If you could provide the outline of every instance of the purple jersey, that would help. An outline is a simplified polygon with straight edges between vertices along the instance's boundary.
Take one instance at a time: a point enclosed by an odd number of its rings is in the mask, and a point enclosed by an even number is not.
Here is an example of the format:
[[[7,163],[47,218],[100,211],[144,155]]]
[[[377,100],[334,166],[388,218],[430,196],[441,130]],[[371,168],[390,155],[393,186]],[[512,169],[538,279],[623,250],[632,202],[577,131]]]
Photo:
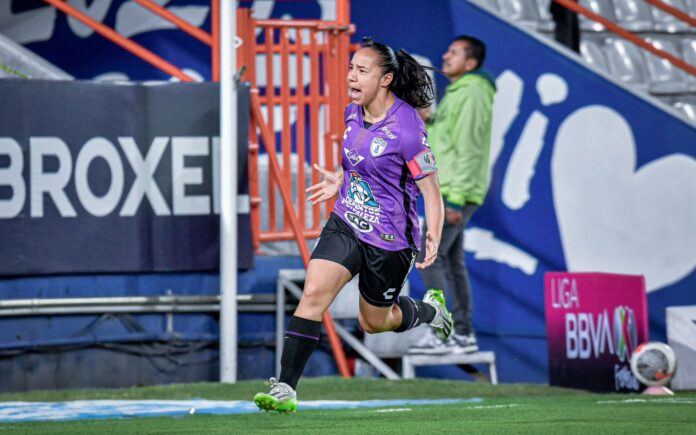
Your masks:
[[[344,181],[333,211],[354,229],[357,237],[365,243],[390,251],[402,250],[408,247],[419,249],[420,241],[420,232],[416,204],[417,197],[420,193],[415,181],[436,172],[434,157],[428,145],[426,130],[415,109],[395,96],[395,102],[383,120],[376,123],[368,128],[364,128],[362,107],[350,103],[345,112],[346,131],[344,135],[342,165],[344,172]]]

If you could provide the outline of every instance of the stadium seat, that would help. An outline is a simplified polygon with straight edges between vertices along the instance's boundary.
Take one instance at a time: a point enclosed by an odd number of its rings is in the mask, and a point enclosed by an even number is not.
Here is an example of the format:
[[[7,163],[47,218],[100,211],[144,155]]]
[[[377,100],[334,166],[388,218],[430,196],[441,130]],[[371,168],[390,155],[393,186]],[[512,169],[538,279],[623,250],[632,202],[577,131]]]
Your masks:
[[[615,14],[619,25],[630,31],[637,32],[647,32],[652,31],[654,27],[651,10],[651,6],[643,0],[614,0]]]
[[[687,13],[692,17],[696,18],[696,0],[684,0]]]
[[[643,51],[649,76],[650,86],[650,92],[658,94],[677,94],[687,92],[688,90],[687,76],[685,72],[671,64],[668,60],[661,58],[647,51]],[[655,47],[667,52],[679,58],[682,57],[679,47],[673,40],[662,37],[651,36],[645,39]]]
[[[579,0],[579,4],[590,11],[607,19],[613,22],[616,22],[616,17],[614,11],[614,7],[610,0]],[[588,19],[584,15],[580,15],[579,18],[581,31],[601,32],[606,30],[603,25],[595,21]]]
[[[649,86],[648,73],[645,65],[643,56],[640,49],[632,43],[621,39],[607,38],[604,48],[607,56],[607,60],[611,74],[621,82],[641,91],[649,91]]]
[[[666,32],[670,33],[691,31],[691,27],[687,23],[664,11],[656,7],[652,7],[652,13],[654,24],[654,30],[660,32]],[[675,8],[685,11],[687,10],[684,0],[661,0],[666,4]]]
[[[685,38],[681,40],[681,46],[683,58],[685,62],[691,65],[696,66],[696,38],[691,37],[689,38]],[[687,73],[689,88],[690,91],[696,91],[696,76]]]
[[[665,105],[671,107],[674,105],[675,100],[675,96],[671,95],[653,95],[653,97],[661,102]]]
[[[675,103],[674,102],[674,107],[681,113],[692,123],[696,126],[696,96],[691,95],[689,96],[685,96],[679,97]]]
[[[528,30],[533,31],[540,29],[540,24],[541,19],[536,4],[534,0],[498,0],[500,8],[500,14],[506,19]]]
[[[538,30],[546,33],[551,32],[555,29],[555,24],[549,10],[550,2],[553,0],[536,0],[536,3],[539,17]]]
[[[499,8],[498,0],[469,0],[470,2],[489,10],[491,10],[495,12],[500,12],[500,6]]]
[[[610,72],[605,53],[598,42],[584,38],[580,44],[580,52],[586,63],[600,71],[608,74]]]

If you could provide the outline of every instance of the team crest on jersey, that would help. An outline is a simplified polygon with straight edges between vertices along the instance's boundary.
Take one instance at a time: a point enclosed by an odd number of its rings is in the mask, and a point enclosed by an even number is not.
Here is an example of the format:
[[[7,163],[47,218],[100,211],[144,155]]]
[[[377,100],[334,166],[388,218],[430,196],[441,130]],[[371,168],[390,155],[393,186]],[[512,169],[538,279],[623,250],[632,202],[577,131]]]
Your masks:
[[[353,150],[352,149],[344,148],[344,153],[349,160],[351,164],[351,165],[355,166],[363,160],[364,160],[364,157],[357,153]]]
[[[386,140],[380,137],[375,137],[372,141],[370,146],[370,150],[371,154],[373,157],[377,157],[381,155],[383,153],[387,146],[387,144]]]
[[[355,171],[351,171],[350,185],[347,192],[349,197],[357,204],[375,208],[379,208],[379,204],[376,200],[368,183],[362,179],[360,175]]]

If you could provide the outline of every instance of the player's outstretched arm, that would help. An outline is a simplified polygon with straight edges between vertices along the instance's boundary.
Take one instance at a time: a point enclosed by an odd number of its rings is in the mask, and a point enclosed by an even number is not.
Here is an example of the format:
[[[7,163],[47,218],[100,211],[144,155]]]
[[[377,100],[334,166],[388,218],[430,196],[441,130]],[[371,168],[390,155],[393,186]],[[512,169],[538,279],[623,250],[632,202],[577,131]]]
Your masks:
[[[416,181],[416,182],[424,198],[426,223],[428,230],[426,234],[425,246],[420,247],[425,250],[425,256],[423,262],[415,264],[418,269],[423,269],[432,265],[436,259],[443,226],[444,208],[442,197],[440,192],[437,174],[434,173]]]
[[[307,188],[305,192],[312,193],[307,199],[314,205],[332,198],[338,195],[339,190],[343,182],[343,169],[341,166],[334,172],[329,171],[315,163],[312,167],[323,175],[324,179],[320,182]]]

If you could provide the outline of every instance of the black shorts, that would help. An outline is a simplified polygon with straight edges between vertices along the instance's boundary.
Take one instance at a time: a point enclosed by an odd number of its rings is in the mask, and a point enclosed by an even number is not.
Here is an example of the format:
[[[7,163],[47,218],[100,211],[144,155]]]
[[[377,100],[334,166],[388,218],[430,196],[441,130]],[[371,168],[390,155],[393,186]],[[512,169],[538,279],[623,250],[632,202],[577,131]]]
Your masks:
[[[311,259],[322,259],[331,261],[342,265],[348,269],[352,276],[359,274],[359,289],[362,296],[369,304],[380,307],[388,307],[395,303],[400,292],[414,263],[418,251],[412,248],[408,248],[398,251],[388,251],[363,242],[357,238],[350,227],[335,214],[331,213],[312,252]]]

